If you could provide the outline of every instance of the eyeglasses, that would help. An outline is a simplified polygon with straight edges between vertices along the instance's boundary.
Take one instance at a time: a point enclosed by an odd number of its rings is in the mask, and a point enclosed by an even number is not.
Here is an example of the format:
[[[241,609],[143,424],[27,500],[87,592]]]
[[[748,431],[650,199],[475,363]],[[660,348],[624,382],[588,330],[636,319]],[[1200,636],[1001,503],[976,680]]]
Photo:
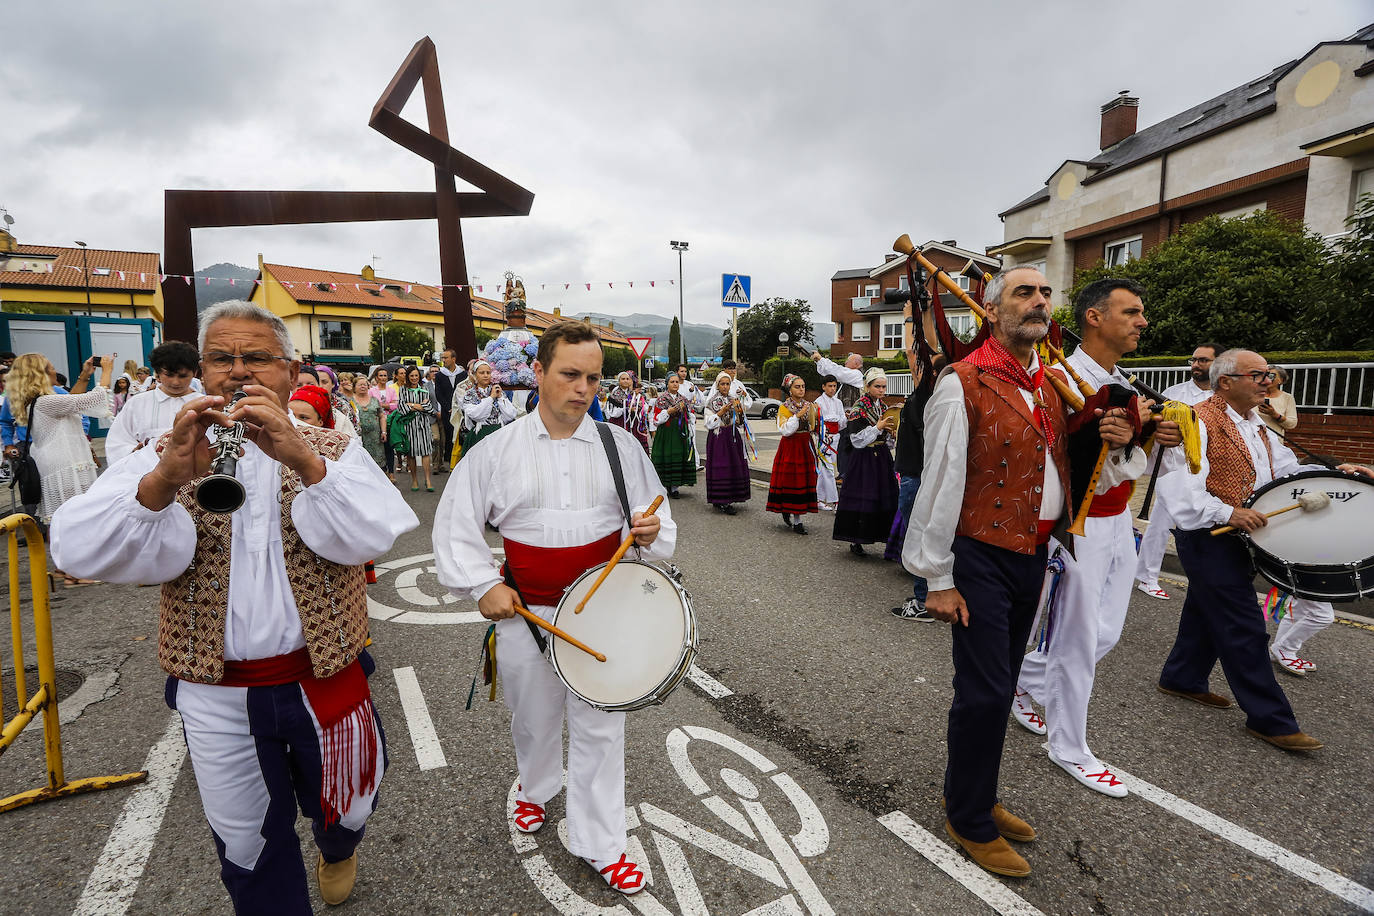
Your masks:
[[[1228,373],[1226,377],[1247,377],[1258,383],[1266,383],[1274,380],[1278,374],[1272,370],[1266,371],[1255,370],[1245,373]]]
[[[222,373],[231,371],[236,361],[241,360],[248,371],[252,372],[264,371],[273,367],[276,361],[290,362],[289,358],[262,351],[255,351],[238,355],[220,351],[208,351],[202,355],[202,363],[207,369]]]
[[[1200,357],[1191,357],[1186,361],[1190,364],[1202,364],[1214,362],[1214,358]]]

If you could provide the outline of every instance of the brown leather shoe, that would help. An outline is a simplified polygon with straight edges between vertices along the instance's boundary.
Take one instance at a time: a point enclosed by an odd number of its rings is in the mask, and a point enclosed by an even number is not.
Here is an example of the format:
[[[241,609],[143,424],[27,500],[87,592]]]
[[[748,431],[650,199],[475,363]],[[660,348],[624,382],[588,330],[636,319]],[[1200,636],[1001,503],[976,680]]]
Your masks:
[[[975,863],[986,870],[996,874],[1012,877],[1027,877],[1031,872],[1029,864],[1001,836],[990,842],[980,843],[967,840],[957,834],[947,820],[944,826],[950,837],[970,856]]]
[[[1263,734],[1247,727],[1248,732],[1264,741],[1289,752],[1311,751],[1323,748],[1324,744],[1319,740],[1300,731],[1291,734],[1274,736]]]
[[[1188,699],[1210,708],[1223,709],[1229,708],[1234,705],[1231,700],[1211,692],[1196,693],[1174,690],[1157,684],[1157,689],[1162,693]]]
[[[1030,842],[1036,839],[1036,832],[1026,821],[1008,811],[1001,803],[996,803],[993,808],[991,814],[998,831],[1004,838],[1021,842]]]
[[[348,859],[335,863],[326,863],[320,854],[317,863],[317,880],[322,900],[329,905],[343,904],[350,896],[356,880],[358,856],[356,851]]]

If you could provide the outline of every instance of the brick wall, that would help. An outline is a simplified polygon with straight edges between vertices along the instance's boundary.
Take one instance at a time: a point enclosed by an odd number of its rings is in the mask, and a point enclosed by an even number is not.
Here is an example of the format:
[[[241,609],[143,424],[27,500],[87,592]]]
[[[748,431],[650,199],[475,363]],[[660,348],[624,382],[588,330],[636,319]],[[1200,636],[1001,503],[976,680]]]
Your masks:
[[[1142,253],[1149,251],[1158,245],[1165,230],[1161,228],[1161,219],[1154,215],[1145,220],[1112,229],[1074,241],[1074,272],[1086,269],[1105,257],[1105,247],[1108,243],[1138,235],[1142,236]]]
[[[1264,203],[1268,209],[1290,219],[1303,220],[1307,190],[1307,175],[1303,174],[1288,180],[1265,187],[1250,190],[1224,198],[1178,211],[1175,226],[1196,222],[1210,215]]]
[[[1326,416],[1319,411],[1304,411],[1299,411],[1299,425],[1286,436],[1314,453],[1333,456],[1343,462],[1352,462],[1374,466],[1374,414],[1341,414]],[[1309,461],[1299,452],[1299,461]]]
[[[843,354],[854,352],[866,357],[875,357],[881,346],[882,330],[882,313],[870,312],[856,315],[851,308],[851,298],[862,295],[862,290],[869,285],[876,285],[880,287],[877,299],[881,299],[883,291],[899,288],[905,273],[900,261],[893,261],[891,269],[876,278],[863,277],[832,281],[831,321],[837,323],[836,352]],[[928,260],[951,274],[963,267],[968,260],[936,249],[924,252]],[[855,320],[867,320],[870,324],[870,340],[856,342],[852,340],[852,325]],[[901,309],[894,306],[894,311],[886,314],[900,314]]]

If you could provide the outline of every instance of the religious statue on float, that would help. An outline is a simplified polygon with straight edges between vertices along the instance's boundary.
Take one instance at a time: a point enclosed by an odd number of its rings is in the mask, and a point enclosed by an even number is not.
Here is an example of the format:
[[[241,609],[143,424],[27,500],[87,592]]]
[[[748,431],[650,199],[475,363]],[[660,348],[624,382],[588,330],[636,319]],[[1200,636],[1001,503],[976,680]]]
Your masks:
[[[521,279],[508,270],[505,274],[506,283],[503,291],[505,327],[498,336],[485,346],[482,356],[493,368],[493,379],[505,389],[514,391],[534,388],[535,380],[530,363],[537,355],[538,339],[526,328],[526,309],[525,288]],[[524,396],[517,396],[517,406],[523,405]]]

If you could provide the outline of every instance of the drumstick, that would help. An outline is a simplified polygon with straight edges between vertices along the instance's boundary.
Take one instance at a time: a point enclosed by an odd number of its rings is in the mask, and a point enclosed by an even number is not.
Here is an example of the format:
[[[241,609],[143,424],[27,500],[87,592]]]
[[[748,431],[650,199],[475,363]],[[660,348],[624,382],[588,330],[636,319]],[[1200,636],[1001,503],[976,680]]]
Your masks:
[[[608,660],[605,655],[592,649],[567,633],[517,604],[514,607],[515,612],[530,622],[575,647],[591,655],[599,661],[604,663]]]
[[[1318,491],[1314,493],[1304,493],[1299,498],[1299,502],[1264,514],[1264,518],[1272,518],[1278,515],[1300,508],[1307,512],[1320,510],[1330,505],[1330,497],[1324,491]],[[1210,533],[1214,536],[1235,531],[1235,526],[1227,526],[1215,529]]]
[[[626,537],[586,594],[574,609],[574,614],[580,614],[592,596],[632,545],[635,536],[632,532]],[[653,500],[643,517],[654,515],[664,498],[660,495]]]

